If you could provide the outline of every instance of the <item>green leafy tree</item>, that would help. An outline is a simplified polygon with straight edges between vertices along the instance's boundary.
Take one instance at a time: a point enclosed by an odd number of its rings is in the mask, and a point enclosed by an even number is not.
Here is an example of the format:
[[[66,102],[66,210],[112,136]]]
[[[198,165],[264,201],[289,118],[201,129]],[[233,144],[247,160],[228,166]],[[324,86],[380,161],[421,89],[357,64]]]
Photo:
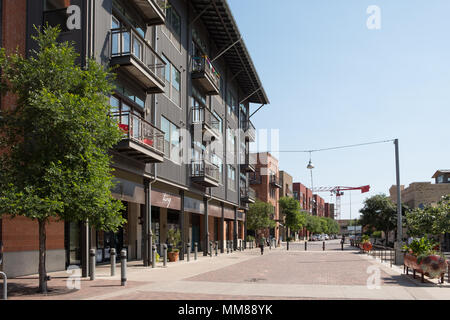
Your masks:
[[[322,233],[322,225],[319,217],[311,215],[308,214],[306,217],[306,229],[310,232],[314,234],[317,234]]]
[[[38,28],[38,35],[32,38],[38,43],[38,50],[30,52],[29,59],[17,54],[6,55],[5,50],[0,51],[1,80],[3,93],[10,92],[17,97],[16,107],[1,111],[0,124],[0,150],[4,151],[0,156],[0,215],[23,216],[37,221],[39,228],[39,291],[47,293],[46,270],[46,226],[51,220],[78,221],[88,221],[90,225],[102,230],[115,231],[125,222],[121,213],[123,206],[121,202],[113,199],[110,191],[114,184],[108,151],[112,147],[120,140],[121,134],[116,122],[108,116],[109,109],[108,96],[112,93],[111,75],[102,66],[91,59],[84,69],[76,64],[77,55],[72,44],[57,42],[60,29],[48,27],[42,31]]]
[[[302,228],[306,223],[306,217],[300,213],[300,203],[295,199],[291,197],[283,197],[279,199],[280,209],[285,218],[285,222],[286,226],[292,230],[298,230]]]
[[[450,232],[450,195],[446,195],[440,200],[436,206],[429,205],[422,209],[415,209],[409,212],[406,216],[408,231],[409,235],[415,236],[432,235],[436,236]]]
[[[256,231],[268,228],[272,228],[276,226],[274,219],[273,221],[274,207],[269,203],[263,202],[259,200],[256,200],[256,203],[250,204],[249,209],[247,215],[247,229],[250,230]]]
[[[389,197],[384,194],[380,194],[372,197],[368,198],[364,201],[364,207],[360,210],[361,216],[359,221],[364,229],[365,228],[379,230],[383,230],[386,235],[386,244],[389,231],[396,229],[397,223],[397,212],[396,205]],[[402,208],[402,214],[404,215],[407,209],[404,205]]]

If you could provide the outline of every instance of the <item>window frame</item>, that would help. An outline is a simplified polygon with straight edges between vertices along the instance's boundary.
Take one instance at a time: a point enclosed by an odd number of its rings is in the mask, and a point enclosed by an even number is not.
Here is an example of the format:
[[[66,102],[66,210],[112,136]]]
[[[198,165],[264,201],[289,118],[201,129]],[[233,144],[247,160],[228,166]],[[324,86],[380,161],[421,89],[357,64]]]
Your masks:
[[[181,155],[182,148],[180,140],[181,134],[180,127],[177,126],[163,115],[161,115],[161,126],[160,124],[161,129],[164,133],[164,146],[165,150],[164,157],[169,160],[176,164],[180,165],[182,156]],[[173,134],[176,130],[178,137],[176,145],[173,149]],[[163,119],[167,122],[169,130],[167,133],[163,128]],[[178,154],[176,155],[177,152],[173,152],[174,148],[178,150]],[[166,140],[166,135],[168,135],[170,139]],[[166,148],[166,143],[168,143],[168,148]]]

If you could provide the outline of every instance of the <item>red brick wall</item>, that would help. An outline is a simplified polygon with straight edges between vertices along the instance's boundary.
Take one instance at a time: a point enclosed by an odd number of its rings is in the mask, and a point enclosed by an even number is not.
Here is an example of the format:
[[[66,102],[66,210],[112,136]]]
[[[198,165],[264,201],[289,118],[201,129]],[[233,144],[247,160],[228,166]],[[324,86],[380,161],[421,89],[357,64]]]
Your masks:
[[[4,0],[3,3],[2,30],[2,45],[6,50],[7,53],[13,53],[18,49],[19,53],[23,55],[25,54],[26,44],[26,0]],[[2,98],[2,108],[9,109],[15,104],[16,100],[14,96],[8,93],[6,96]]]
[[[28,251],[39,250],[38,222],[24,217],[19,216],[12,219],[9,217],[2,217],[2,239],[5,252]],[[47,240],[46,242],[48,250],[60,249],[64,249],[64,222],[57,222],[53,219],[47,226]]]

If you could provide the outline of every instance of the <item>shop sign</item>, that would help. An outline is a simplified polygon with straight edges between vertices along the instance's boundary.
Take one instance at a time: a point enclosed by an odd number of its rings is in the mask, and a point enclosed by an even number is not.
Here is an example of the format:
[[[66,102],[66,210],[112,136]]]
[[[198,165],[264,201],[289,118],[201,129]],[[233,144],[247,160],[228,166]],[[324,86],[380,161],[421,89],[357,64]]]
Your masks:
[[[151,196],[152,207],[153,206],[154,206],[176,210],[181,210],[181,200],[180,196],[152,189]]]

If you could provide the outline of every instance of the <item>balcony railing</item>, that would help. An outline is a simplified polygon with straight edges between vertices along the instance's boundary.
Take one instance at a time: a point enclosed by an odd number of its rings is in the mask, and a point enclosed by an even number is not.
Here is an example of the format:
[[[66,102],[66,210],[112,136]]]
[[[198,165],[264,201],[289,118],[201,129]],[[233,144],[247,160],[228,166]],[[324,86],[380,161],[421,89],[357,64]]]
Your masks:
[[[203,185],[207,187],[214,187],[219,185],[220,177],[219,167],[212,163],[207,160],[193,160],[191,163],[191,177],[193,181]]]
[[[241,200],[245,203],[254,203],[256,200],[256,193],[252,188],[248,187],[249,188],[245,187],[240,189]]]
[[[192,110],[192,123],[195,124],[203,124],[208,129],[212,131],[213,135],[217,137],[221,135],[220,126],[220,120],[207,108],[203,106],[198,106],[200,107],[193,107]]]
[[[246,121],[244,127],[245,136],[247,140],[254,142],[256,138],[256,131],[255,127],[251,121],[249,120],[250,121]]]
[[[131,157],[147,163],[148,162],[162,162],[164,154],[164,132],[158,129],[141,117],[131,112],[116,112],[111,115],[117,120],[119,127],[123,133],[123,140],[115,148]]]
[[[192,65],[192,76],[193,80],[197,80],[200,85],[204,88],[208,95],[218,95],[220,92],[220,75],[215,69],[207,56],[200,57],[194,57]]]
[[[274,175],[271,175],[270,178],[270,184],[278,188],[282,188],[282,183],[279,178]]]
[[[111,30],[111,55],[112,63],[125,67],[131,74],[135,76],[148,91],[152,93],[163,93],[165,84],[165,68],[166,64],[157,53],[144,38],[133,29],[116,28]]]
[[[138,8],[142,15],[146,24],[151,25],[157,25],[164,24],[166,20],[166,12],[168,1],[166,0],[129,0],[134,6]]]

